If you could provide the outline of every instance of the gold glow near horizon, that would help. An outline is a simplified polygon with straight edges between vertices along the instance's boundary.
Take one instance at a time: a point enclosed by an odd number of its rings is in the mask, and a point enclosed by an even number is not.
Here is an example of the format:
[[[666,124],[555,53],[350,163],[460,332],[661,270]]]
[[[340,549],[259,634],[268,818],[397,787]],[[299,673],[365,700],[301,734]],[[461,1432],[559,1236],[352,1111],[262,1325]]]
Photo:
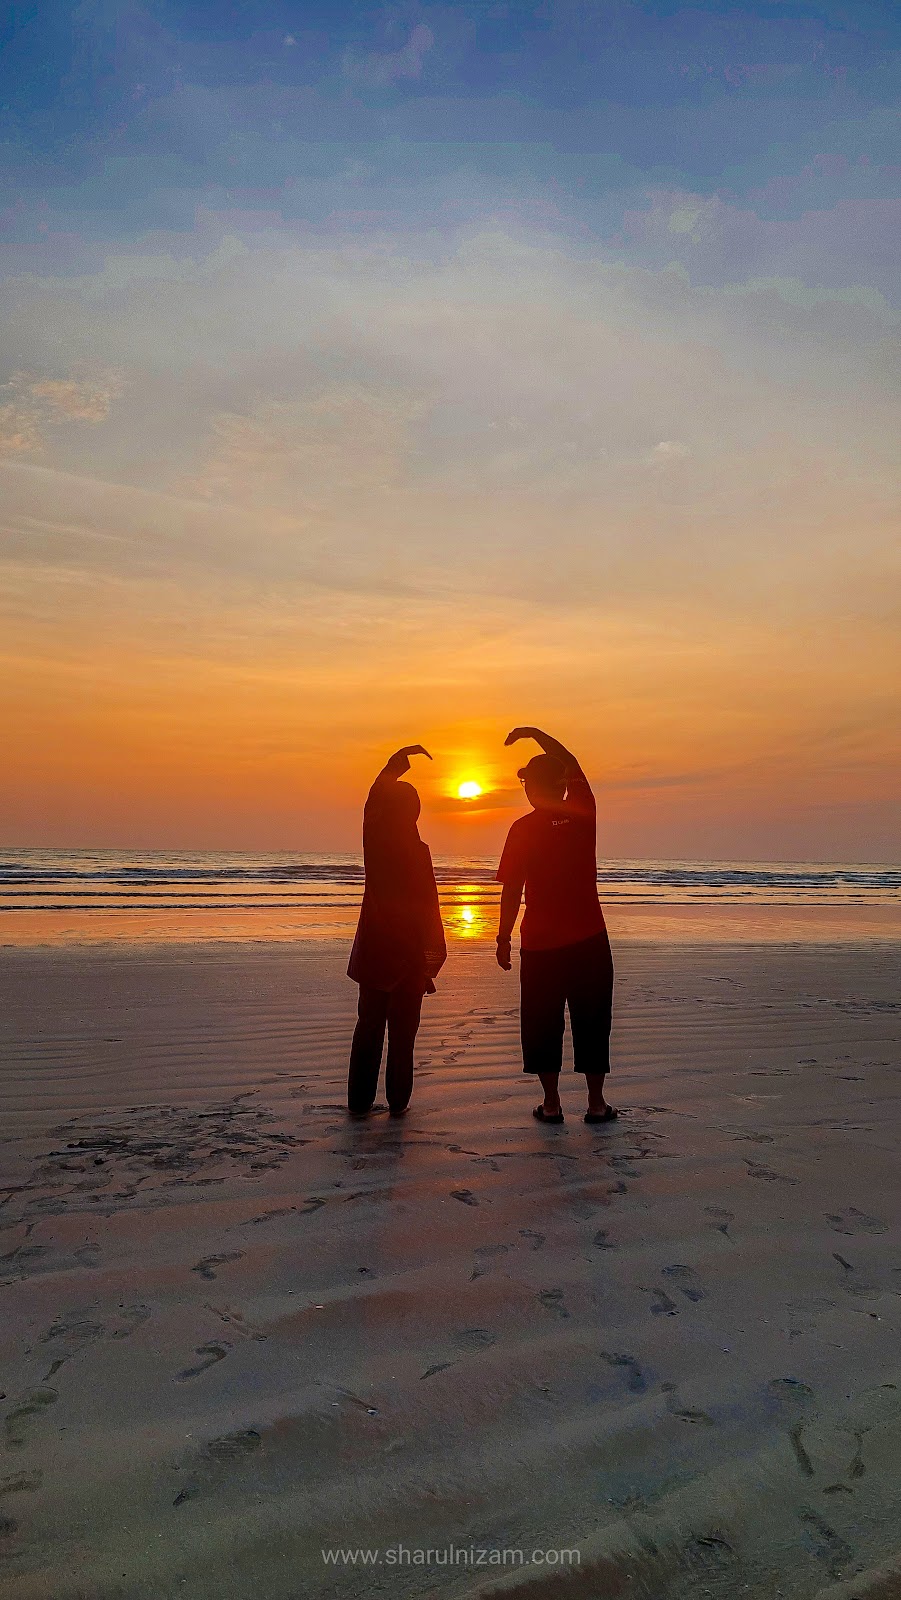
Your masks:
[[[468,780],[459,784],[457,791],[458,797],[465,800],[475,799],[480,796],[483,792],[482,786],[477,782],[473,780]]]

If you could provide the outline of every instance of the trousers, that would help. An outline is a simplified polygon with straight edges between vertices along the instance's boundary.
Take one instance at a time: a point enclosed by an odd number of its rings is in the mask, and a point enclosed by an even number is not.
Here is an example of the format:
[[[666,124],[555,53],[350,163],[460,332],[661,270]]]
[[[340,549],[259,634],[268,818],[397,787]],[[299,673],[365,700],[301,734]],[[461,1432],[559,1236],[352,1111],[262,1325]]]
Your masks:
[[[389,1109],[398,1113],[407,1106],[412,1092],[414,1073],[414,1043],[419,1026],[424,986],[421,978],[406,980],[388,992],[360,984],[357,1021],[352,1041],[348,1077],[348,1109],[356,1114],[368,1111],[375,1100],[386,1033],[388,1037],[385,1086]]]
[[[603,1076],[609,1069],[609,1042],[611,1027],[614,971],[608,936],[605,930],[590,938],[561,948],[521,951],[521,1034],[524,1072],[551,1073],[561,1070],[566,1008],[569,1012],[575,1071]]]

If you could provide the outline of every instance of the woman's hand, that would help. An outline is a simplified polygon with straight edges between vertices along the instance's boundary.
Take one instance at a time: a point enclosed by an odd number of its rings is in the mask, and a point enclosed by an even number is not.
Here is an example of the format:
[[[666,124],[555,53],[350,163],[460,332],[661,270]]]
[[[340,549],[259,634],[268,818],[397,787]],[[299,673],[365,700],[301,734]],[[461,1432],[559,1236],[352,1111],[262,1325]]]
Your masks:
[[[385,767],[384,771],[394,776],[399,776],[407,772],[410,768],[410,756],[422,754],[429,760],[433,759],[423,745],[417,744],[401,748],[391,756]]]
[[[536,740],[536,742],[541,743],[545,737],[540,730],[534,727],[517,727],[512,730],[505,739],[505,746],[509,746],[524,738],[530,738]]]
[[[496,943],[497,947],[496,952],[496,957],[498,965],[505,971],[510,971],[512,966],[511,945],[511,938],[498,935]]]

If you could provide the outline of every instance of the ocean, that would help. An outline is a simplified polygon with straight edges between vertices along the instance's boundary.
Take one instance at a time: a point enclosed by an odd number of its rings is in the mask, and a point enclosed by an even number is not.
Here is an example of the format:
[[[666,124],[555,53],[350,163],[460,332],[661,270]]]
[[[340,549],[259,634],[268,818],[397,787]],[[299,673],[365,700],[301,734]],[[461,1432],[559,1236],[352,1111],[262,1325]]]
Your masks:
[[[350,938],[363,886],[362,860],[358,854],[9,849],[0,852],[0,943],[10,945],[73,942],[144,942]],[[681,930],[681,937],[782,937],[819,928],[825,937],[895,937],[901,925],[901,868],[861,864],[664,861],[602,861],[598,871],[599,893],[612,931],[644,938],[656,929]],[[435,869],[448,936],[467,940],[493,937],[498,897],[493,858],[435,857]]]

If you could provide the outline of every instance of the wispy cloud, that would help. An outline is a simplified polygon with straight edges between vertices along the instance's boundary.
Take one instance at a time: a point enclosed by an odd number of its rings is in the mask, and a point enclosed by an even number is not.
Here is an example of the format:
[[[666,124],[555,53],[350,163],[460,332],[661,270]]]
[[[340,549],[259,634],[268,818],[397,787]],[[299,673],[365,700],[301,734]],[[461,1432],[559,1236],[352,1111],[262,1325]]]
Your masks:
[[[352,82],[371,87],[385,87],[402,80],[415,80],[421,77],[426,56],[433,49],[435,41],[432,31],[427,25],[420,23],[413,27],[405,43],[399,49],[380,52],[358,53],[351,50],[344,55],[343,70],[345,78]]]
[[[677,462],[687,460],[692,454],[691,448],[686,443],[676,440],[664,440],[657,443],[652,449],[646,459],[650,465],[661,467]]]
[[[73,422],[100,423],[108,417],[113,402],[123,391],[124,381],[119,373],[105,372],[88,376],[59,378],[41,377],[18,371],[3,387],[12,398],[0,407],[0,455],[41,455],[46,445],[46,428],[54,424]]]

